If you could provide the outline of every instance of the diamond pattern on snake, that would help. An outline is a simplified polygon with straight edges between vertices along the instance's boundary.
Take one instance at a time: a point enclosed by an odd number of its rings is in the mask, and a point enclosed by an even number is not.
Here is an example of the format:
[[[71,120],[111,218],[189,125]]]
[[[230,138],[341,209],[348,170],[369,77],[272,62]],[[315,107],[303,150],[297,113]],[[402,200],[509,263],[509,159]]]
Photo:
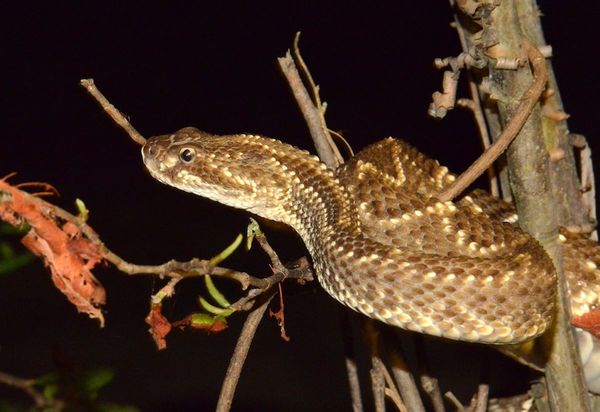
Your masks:
[[[538,242],[515,225],[517,218],[511,205],[478,190],[454,202],[439,202],[436,197],[456,178],[447,169],[401,140],[388,138],[367,147],[335,171],[330,170],[314,155],[277,140],[260,136],[240,134],[218,136],[185,127],[173,134],[154,137],[148,140],[142,150],[145,165],[153,177],[165,184],[289,225],[299,233],[311,255],[318,280],[324,289],[339,302],[367,316],[404,329],[451,339],[492,344],[515,344],[532,339],[545,331],[552,322],[556,279],[552,263]],[[577,315],[597,307],[600,294],[600,255],[597,243],[562,231],[561,238],[566,272],[572,299],[572,312]]]

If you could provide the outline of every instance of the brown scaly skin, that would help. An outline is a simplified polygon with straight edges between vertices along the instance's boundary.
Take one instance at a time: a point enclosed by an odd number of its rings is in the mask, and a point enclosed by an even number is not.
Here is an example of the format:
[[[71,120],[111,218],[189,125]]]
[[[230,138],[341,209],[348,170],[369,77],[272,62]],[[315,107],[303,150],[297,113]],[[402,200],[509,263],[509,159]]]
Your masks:
[[[145,164],[152,176],[164,183],[292,226],[301,236],[311,254],[319,281],[328,293],[343,304],[370,317],[405,329],[452,339],[493,344],[513,344],[535,338],[551,324],[555,291],[555,278],[553,266],[541,247],[535,240],[510,224],[486,215],[486,203],[498,204],[498,200],[482,195],[466,197],[458,203],[436,201],[434,196],[455,178],[446,169],[400,140],[386,139],[365,149],[334,173],[309,153],[273,139],[250,135],[214,136],[188,127],[173,134],[150,138],[142,150]],[[598,270],[589,265],[588,277],[598,278]]]

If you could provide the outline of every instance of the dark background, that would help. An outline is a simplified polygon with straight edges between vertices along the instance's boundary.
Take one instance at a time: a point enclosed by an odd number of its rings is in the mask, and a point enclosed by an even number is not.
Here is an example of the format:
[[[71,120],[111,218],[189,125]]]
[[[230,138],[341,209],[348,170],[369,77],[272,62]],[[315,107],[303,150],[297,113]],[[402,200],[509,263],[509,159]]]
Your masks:
[[[74,198],[82,198],[91,210],[90,222],[111,249],[133,263],[160,263],[171,258],[210,257],[227,245],[247,223],[247,214],[159,185],[145,173],[138,148],[106,116],[78,84],[81,78],[93,77],[102,91],[145,136],[168,133],[189,124],[214,133],[252,132],[267,135],[310,149],[307,130],[275,62],[291,44],[295,31],[302,30],[301,51],[329,104],[327,116],[329,126],[342,132],[355,149],[388,135],[405,138],[455,171],[462,171],[480,152],[477,134],[469,112],[454,110],[442,121],[434,121],[425,115],[431,93],[439,89],[442,75],[432,67],[433,58],[459,54],[460,49],[446,2],[379,2],[375,6],[362,3],[306,2],[203,2],[197,7],[172,5],[160,8],[142,4],[109,8],[93,3],[5,8],[0,19],[0,100],[1,104],[0,175],[19,172],[12,182],[45,181],[57,187],[62,197],[52,200],[71,211]],[[54,370],[53,358],[59,352],[83,367],[112,366],[118,375],[103,393],[103,399],[136,405],[145,411],[212,410],[244,315],[233,317],[230,329],[218,335],[174,332],[169,338],[169,349],[158,353],[146,331],[145,319],[149,295],[163,284],[150,278],[130,278],[107,267],[94,270],[108,290],[105,329],[78,313],[52,285],[48,274],[39,263],[0,279],[0,370],[29,378]],[[234,410],[347,410],[349,406],[340,341],[337,305],[316,284],[286,293],[286,321],[291,343],[281,341],[275,321],[266,319],[260,327],[241,380]],[[582,5],[567,7],[565,2],[542,2],[544,31],[555,53],[553,61],[572,131],[585,134],[593,147],[600,127],[597,122],[600,63],[597,56],[600,13]],[[491,351],[476,345],[431,345],[436,369],[450,371],[443,390],[452,389],[465,399],[476,389],[482,359],[510,371],[510,361],[496,360]],[[174,320],[195,309],[194,297],[203,290],[199,281],[183,282],[180,294],[167,304],[166,313]],[[285,261],[306,253],[294,234],[268,229],[268,236]],[[257,249],[247,254],[239,252],[226,265],[257,274],[267,274],[267,261]],[[496,382],[491,390],[496,396],[514,393],[526,385]],[[22,399],[21,393],[0,386],[0,399]],[[435,356],[442,346],[451,356]]]

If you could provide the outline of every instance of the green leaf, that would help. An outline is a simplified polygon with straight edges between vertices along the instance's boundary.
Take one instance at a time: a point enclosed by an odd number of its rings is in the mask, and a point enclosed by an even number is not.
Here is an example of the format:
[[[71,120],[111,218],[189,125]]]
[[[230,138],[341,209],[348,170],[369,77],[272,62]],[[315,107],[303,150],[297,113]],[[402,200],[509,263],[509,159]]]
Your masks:
[[[230,302],[226,299],[224,295],[218,290],[214,284],[210,275],[205,275],[204,278],[206,287],[210,296],[214,299],[213,300],[223,308],[227,308],[227,307],[231,306]]]
[[[201,307],[208,312],[217,315],[221,316],[226,317],[232,314],[234,312],[230,309],[217,307],[211,304],[202,297],[199,297],[198,300]]]
[[[96,395],[98,391],[112,381],[114,377],[114,373],[111,369],[105,368],[99,368],[90,370],[83,374],[81,381],[81,386],[84,392],[92,395]]]
[[[230,245],[217,255],[211,258],[209,264],[212,266],[216,266],[228,257],[237,249],[243,240],[243,237],[240,233],[236,238]]]

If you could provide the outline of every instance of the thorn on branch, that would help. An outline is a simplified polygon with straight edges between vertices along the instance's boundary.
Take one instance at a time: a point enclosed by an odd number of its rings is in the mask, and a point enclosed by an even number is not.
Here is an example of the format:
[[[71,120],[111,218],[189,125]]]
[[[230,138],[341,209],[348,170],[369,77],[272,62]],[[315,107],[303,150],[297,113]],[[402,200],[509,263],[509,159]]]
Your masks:
[[[570,116],[566,113],[563,111],[558,111],[551,108],[545,105],[542,110],[542,115],[546,117],[551,120],[559,122],[568,119]]]
[[[563,149],[559,148],[556,148],[549,150],[549,160],[552,162],[557,162],[565,158],[566,157],[566,153]]]

